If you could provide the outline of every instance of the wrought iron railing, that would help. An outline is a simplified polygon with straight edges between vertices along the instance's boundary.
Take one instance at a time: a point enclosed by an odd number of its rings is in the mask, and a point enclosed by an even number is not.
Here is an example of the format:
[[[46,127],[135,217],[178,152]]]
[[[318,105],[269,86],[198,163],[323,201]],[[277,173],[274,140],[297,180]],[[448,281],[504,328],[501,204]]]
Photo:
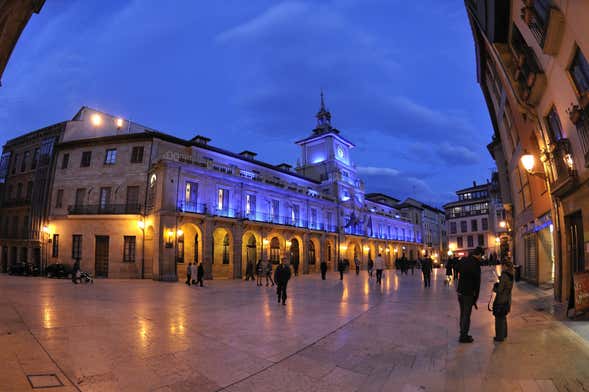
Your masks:
[[[108,214],[141,214],[141,204],[99,204],[97,205],[72,205],[68,206],[68,214],[73,215],[85,215]]]

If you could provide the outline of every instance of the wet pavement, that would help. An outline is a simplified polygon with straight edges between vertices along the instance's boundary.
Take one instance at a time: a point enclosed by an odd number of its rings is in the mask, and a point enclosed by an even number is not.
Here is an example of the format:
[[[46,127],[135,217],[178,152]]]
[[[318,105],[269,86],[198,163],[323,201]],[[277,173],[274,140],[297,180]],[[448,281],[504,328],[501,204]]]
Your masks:
[[[589,391],[589,342],[550,314],[550,293],[520,283],[515,287],[513,310],[509,317],[509,338],[503,343],[493,343],[493,317],[485,307],[494,277],[491,269],[485,269],[479,311],[474,311],[471,333],[475,339],[474,344],[458,344],[458,308],[454,288],[444,285],[443,270],[435,271],[431,289],[423,288],[417,269],[414,276],[387,271],[380,287],[364,273],[346,274],[342,283],[332,272],[324,282],[316,275],[295,277],[289,284],[287,306],[277,304],[274,288],[258,287],[251,281],[207,281],[204,288],[187,286],[183,284],[132,280],[98,280],[92,285],[74,285],[66,280],[0,276],[0,391],[28,391],[41,384],[51,391],[484,391]],[[574,326],[582,331],[586,322]]]

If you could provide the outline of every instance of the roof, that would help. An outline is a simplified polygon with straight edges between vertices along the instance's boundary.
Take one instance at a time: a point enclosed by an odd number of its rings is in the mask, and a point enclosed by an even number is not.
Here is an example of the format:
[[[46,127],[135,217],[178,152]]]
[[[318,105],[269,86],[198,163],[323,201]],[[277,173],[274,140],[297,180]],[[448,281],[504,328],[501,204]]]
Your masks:
[[[399,202],[400,200],[391,196],[381,193],[369,193],[365,195],[365,199],[368,199],[374,201],[373,199],[379,197],[385,198],[396,202]]]
[[[306,138],[296,141],[295,144],[301,144],[308,143],[312,141],[321,139],[327,136],[332,136],[337,139],[338,139],[349,147],[356,147],[353,143],[339,135],[339,130],[332,128],[329,131],[325,132],[324,131],[315,133],[318,129],[317,127],[313,132],[315,132],[312,135]]]

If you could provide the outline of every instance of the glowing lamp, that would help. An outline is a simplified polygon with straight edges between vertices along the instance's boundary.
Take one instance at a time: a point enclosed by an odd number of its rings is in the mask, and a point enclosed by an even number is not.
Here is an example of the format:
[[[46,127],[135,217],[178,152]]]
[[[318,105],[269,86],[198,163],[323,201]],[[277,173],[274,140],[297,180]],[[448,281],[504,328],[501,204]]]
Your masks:
[[[42,228],[42,231],[47,234],[51,233],[50,232],[50,230],[48,226],[46,225],[45,224]]]
[[[533,155],[524,151],[524,153],[521,157],[521,161],[522,165],[526,171],[530,173],[533,171],[535,164],[535,159]]]
[[[286,246],[289,247],[291,246],[291,241],[290,240],[286,240]]]
[[[166,233],[166,242],[165,247],[167,248],[171,248],[173,247],[173,243],[174,231],[168,229]]]
[[[177,231],[177,235],[180,236],[182,236],[184,233],[182,229],[178,229]]]
[[[499,223],[499,227],[504,228],[508,227],[507,226],[507,222],[505,221],[500,221]]]
[[[123,119],[121,118],[117,118],[115,121],[115,123],[118,129],[122,128],[123,124]]]
[[[268,245],[269,242],[268,239],[263,239],[262,241],[263,245]]]
[[[367,246],[364,246],[363,249],[366,253],[367,252],[371,249]]]
[[[139,229],[143,230],[145,227],[145,222],[142,220],[138,220],[137,224],[139,228]]]
[[[451,250],[450,250],[447,252],[448,256],[452,256],[453,255],[453,251]]]
[[[573,170],[574,168],[574,164],[573,159],[571,154],[570,153],[564,155],[564,159],[565,163],[569,169],[569,170]]]
[[[102,118],[99,114],[95,113],[91,116],[91,121],[92,125],[96,126],[100,126],[102,123]]]
[[[498,246],[499,245],[501,241],[500,237],[495,237],[495,242]]]

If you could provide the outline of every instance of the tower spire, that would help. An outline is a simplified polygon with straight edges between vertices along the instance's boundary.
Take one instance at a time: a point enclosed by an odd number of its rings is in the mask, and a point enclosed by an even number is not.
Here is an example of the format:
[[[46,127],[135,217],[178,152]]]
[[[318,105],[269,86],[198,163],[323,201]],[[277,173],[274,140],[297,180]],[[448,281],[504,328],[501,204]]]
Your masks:
[[[332,129],[331,124],[331,113],[326,109],[325,105],[324,94],[323,89],[321,89],[320,98],[321,103],[320,104],[320,111],[316,114],[317,122],[317,127],[316,132],[321,133],[329,131]]]

